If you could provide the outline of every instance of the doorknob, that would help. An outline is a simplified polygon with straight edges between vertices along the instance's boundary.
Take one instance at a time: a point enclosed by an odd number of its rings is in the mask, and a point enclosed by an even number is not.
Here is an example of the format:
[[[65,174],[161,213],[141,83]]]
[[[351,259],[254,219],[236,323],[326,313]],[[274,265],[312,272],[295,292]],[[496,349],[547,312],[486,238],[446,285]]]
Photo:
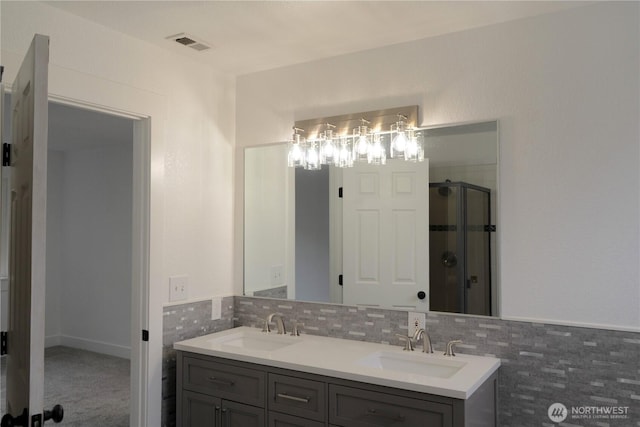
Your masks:
[[[62,406],[58,404],[56,405],[55,405],[51,411],[45,410],[44,413],[44,419],[45,423],[46,421],[51,419],[55,423],[59,423],[63,420],[64,414],[64,410]]]
[[[2,418],[0,422],[0,427],[16,427],[20,426],[27,427],[28,425],[28,410],[25,408],[22,414],[16,417],[9,414],[5,414]]]

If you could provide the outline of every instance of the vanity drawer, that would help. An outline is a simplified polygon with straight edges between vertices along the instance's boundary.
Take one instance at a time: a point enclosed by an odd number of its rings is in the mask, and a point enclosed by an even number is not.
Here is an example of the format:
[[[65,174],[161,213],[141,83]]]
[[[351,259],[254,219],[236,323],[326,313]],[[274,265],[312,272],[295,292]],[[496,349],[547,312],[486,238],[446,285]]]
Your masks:
[[[279,413],[275,412],[270,412],[268,418],[269,420],[268,427],[324,427],[325,423],[321,422],[293,416]]]
[[[266,373],[260,371],[196,358],[184,357],[182,374],[183,388],[189,390],[260,407],[264,407]]]
[[[268,383],[269,409],[273,411],[277,411],[318,421],[325,421],[327,411],[326,396],[326,383],[312,380],[270,373],[268,376]]]
[[[453,410],[450,405],[424,400],[415,399],[377,392],[336,385],[329,385],[329,401],[330,407],[329,420],[331,424],[352,427],[384,426],[431,427],[451,427]]]

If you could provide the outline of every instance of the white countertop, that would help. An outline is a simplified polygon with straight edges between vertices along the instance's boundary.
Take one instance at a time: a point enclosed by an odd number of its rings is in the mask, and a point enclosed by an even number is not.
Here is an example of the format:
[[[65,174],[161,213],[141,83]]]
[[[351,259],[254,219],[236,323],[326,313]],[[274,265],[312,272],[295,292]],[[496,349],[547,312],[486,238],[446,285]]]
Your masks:
[[[455,357],[445,357],[440,349],[434,350],[434,354],[421,353],[422,345],[418,346],[414,352],[404,352],[400,346],[395,346],[303,334],[299,337],[270,334],[281,343],[290,340],[292,344],[272,351],[260,350],[251,350],[241,347],[225,345],[224,339],[240,332],[248,337],[254,336],[258,339],[264,339],[266,334],[255,328],[240,327],[175,343],[174,348],[178,350],[293,370],[374,384],[461,399],[468,399],[479,386],[499,368],[500,360],[496,358],[461,354],[457,351]],[[376,352],[399,353],[400,357],[417,358],[433,358],[437,363],[463,362],[464,366],[449,378],[441,378],[424,375],[419,372],[402,372],[377,368],[364,365],[360,361]]]

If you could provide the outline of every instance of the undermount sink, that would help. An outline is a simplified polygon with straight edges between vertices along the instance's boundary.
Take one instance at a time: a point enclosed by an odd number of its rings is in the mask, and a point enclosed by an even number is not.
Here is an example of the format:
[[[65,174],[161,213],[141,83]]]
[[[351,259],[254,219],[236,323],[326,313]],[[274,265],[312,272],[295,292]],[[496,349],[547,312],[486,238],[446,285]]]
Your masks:
[[[292,337],[267,333],[248,331],[243,330],[232,334],[209,340],[210,344],[225,346],[255,351],[274,351],[297,343],[295,337]]]
[[[400,372],[409,374],[439,378],[450,378],[463,368],[467,362],[455,360],[449,358],[445,359],[440,356],[425,354],[421,352],[411,353],[400,353],[385,351],[377,351],[357,361],[359,365],[386,371]]]

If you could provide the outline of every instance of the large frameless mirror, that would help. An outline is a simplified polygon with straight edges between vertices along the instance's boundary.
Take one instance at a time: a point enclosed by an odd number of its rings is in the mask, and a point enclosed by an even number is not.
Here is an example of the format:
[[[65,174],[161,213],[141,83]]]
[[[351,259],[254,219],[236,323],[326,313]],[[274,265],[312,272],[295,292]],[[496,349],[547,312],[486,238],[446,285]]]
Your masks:
[[[288,167],[290,150],[286,143],[245,148],[244,204],[244,295],[422,311],[441,311],[496,316],[498,281],[496,201],[497,197],[498,150],[497,121],[485,122],[417,129],[423,138],[424,162],[408,162],[388,157],[383,165],[354,161],[352,167],[319,166],[313,170]],[[388,154],[393,141],[389,136],[381,141]]]

